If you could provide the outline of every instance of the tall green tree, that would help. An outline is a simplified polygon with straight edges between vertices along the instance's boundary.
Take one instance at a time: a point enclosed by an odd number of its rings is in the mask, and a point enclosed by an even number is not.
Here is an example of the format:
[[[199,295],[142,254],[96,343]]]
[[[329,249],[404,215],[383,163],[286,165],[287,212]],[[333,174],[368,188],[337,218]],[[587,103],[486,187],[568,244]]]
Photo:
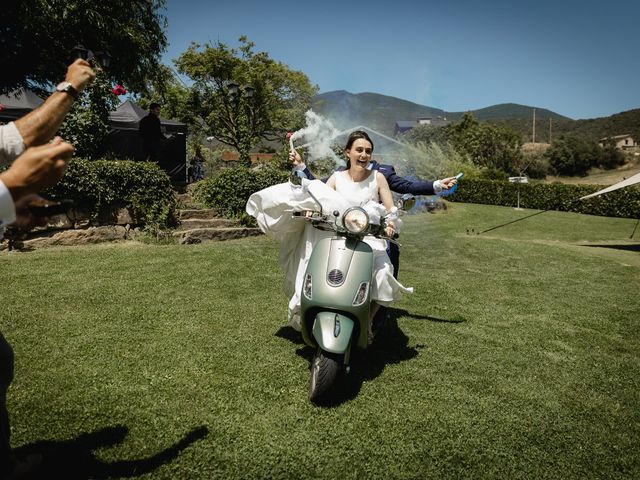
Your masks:
[[[500,170],[510,173],[516,173],[521,163],[521,155],[520,148],[522,144],[522,139],[518,133],[504,126],[478,122],[470,112],[466,112],[460,121],[444,127],[444,135],[454,146],[458,152],[468,154],[476,165],[492,169]]]
[[[459,121],[443,127],[425,126],[419,126],[404,134],[404,138],[412,144],[429,150],[432,157],[439,158],[441,152],[446,152],[446,155],[466,157],[486,172],[495,172],[502,176],[506,173],[519,173],[522,165],[522,155],[520,149],[522,142],[521,136],[515,131],[503,125],[496,125],[476,120],[471,112],[466,112]],[[427,148],[431,144],[436,144],[439,148]]]
[[[584,176],[592,166],[598,165],[602,153],[600,147],[594,142],[579,137],[569,136],[562,136],[555,139],[545,153],[545,155],[549,160],[550,165],[556,174],[568,176]]]
[[[620,166],[624,164],[626,160],[624,155],[621,150],[616,147],[615,142],[611,139],[605,143],[598,160],[598,167],[605,169],[613,169]]]
[[[163,14],[164,0],[3,0],[0,18],[0,63],[2,70],[0,77],[0,93],[5,93],[19,87],[34,86],[47,86],[62,79],[68,65],[73,59],[74,46],[81,45],[94,52],[102,51],[111,55],[111,62],[106,71],[111,79],[123,84],[131,91],[143,91],[148,78],[154,75],[159,65],[159,59],[167,44],[165,33],[166,19]]]
[[[158,70],[156,76],[147,84],[147,88],[144,94],[136,98],[137,103],[144,109],[148,109],[151,103],[159,103],[161,106],[161,115],[162,117],[186,123],[189,127],[189,131],[190,135],[196,134],[202,128],[202,121],[199,117],[196,111],[199,100],[195,91],[180,80],[175,74],[171,68],[165,65],[161,65]]]
[[[192,44],[175,62],[179,72],[186,75],[193,81],[192,90],[196,113],[203,119],[206,133],[224,144],[234,147],[239,153],[243,164],[250,165],[250,151],[262,140],[272,140],[283,139],[287,130],[297,129],[302,124],[304,112],[308,109],[317,90],[310,82],[306,75],[270,58],[266,52],[253,52],[255,44],[243,36],[239,40],[239,48],[231,48],[222,43],[200,45]]]

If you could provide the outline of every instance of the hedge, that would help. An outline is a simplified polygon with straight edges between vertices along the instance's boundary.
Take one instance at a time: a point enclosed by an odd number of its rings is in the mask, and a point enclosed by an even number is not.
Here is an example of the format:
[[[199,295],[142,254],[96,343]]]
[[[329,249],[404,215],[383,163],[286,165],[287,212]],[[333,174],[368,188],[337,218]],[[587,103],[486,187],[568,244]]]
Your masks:
[[[94,220],[109,214],[118,208],[126,207],[138,222],[147,227],[161,229],[175,225],[177,200],[168,175],[154,163],[123,160],[101,160],[89,161],[81,159],[72,159],[61,181],[53,187],[42,194],[53,199],[71,198],[77,207],[89,213]]]
[[[242,167],[235,167],[224,170],[215,177],[203,180],[196,185],[193,194],[196,200],[215,210],[218,215],[226,217],[245,218],[245,208],[246,202],[252,193],[270,186],[287,181],[289,173],[273,167],[267,167],[260,169],[250,169]]]
[[[555,210],[610,217],[640,218],[640,188],[636,186],[628,187],[582,201],[577,199],[604,188],[598,185],[556,184],[518,184],[507,182],[473,179],[465,179],[460,181],[459,187],[453,195],[446,198],[451,201],[457,202],[509,206],[516,206],[518,187],[520,191],[520,206],[524,208],[544,210]]]

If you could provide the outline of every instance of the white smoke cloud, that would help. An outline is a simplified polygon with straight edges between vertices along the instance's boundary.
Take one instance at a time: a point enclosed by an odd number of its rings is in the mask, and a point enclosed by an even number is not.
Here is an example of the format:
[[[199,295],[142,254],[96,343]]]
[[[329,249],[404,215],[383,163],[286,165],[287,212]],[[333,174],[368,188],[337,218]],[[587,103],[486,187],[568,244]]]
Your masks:
[[[305,114],[306,127],[294,132],[291,138],[294,142],[302,140],[308,148],[308,159],[312,161],[323,158],[332,158],[335,162],[344,163],[344,160],[337,157],[331,148],[336,138],[340,133],[329,120],[317,114],[309,109]]]

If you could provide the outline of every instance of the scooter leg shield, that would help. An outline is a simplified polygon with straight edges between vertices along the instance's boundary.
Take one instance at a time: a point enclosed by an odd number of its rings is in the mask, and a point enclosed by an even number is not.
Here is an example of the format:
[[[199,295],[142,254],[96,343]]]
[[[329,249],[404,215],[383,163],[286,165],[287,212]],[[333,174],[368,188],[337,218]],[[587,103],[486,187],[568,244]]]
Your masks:
[[[340,354],[345,353],[349,347],[354,327],[354,321],[349,317],[333,312],[324,311],[317,314],[314,321],[312,329],[312,334],[321,349],[325,351]]]

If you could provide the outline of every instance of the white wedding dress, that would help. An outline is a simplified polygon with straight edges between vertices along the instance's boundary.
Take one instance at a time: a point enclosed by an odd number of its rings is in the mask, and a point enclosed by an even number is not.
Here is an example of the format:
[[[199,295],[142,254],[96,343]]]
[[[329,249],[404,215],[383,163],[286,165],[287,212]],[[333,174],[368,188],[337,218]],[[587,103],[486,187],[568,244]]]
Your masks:
[[[321,238],[334,236],[333,232],[323,231],[313,228],[304,218],[292,216],[293,212],[304,210],[318,210],[318,205],[310,193],[321,203],[324,212],[339,211],[341,215],[348,207],[360,206],[366,209],[374,224],[386,211],[379,201],[376,171],[372,171],[368,178],[360,182],[352,182],[346,171],[333,173],[336,177],[336,191],[319,180],[302,180],[302,185],[295,185],[289,182],[272,186],[251,195],[246,206],[247,213],[255,218],[262,231],[275,236],[280,245],[279,264],[284,272],[284,292],[289,299],[288,310],[289,325],[300,331],[300,296],[304,274],[315,243]],[[401,298],[404,293],[412,293],[413,289],[402,286],[393,276],[393,267],[386,252],[386,241],[368,236],[363,240],[371,246],[374,254],[374,271],[371,287],[371,299],[384,306]]]

